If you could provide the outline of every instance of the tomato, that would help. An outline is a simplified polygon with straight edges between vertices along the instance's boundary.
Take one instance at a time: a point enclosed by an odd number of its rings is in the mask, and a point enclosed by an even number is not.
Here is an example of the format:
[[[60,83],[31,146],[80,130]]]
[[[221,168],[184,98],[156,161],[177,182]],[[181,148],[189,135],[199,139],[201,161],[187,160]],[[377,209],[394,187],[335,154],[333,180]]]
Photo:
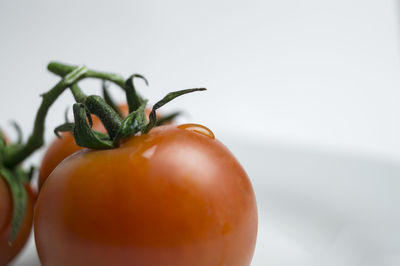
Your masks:
[[[210,130],[200,125],[189,124],[178,126],[170,125],[153,128],[149,133],[132,137],[122,142],[119,148],[108,150],[83,150],[66,159],[52,172],[38,197],[34,219],[35,238],[38,254],[43,265],[59,266],[124,265],[157,266],[246,266],[250,265],[255,246],[257,231],[257,211],[254,193],[250,182],[245,172],[239,163],[224,145],[217,141]]]
[[[32,225],[33,215],[34,194],[30,187],[26,186],[28,197],[27,207],[25,217],[18,233],[16,237],[11,246],[10,246],[8,241],[10,236],[11,230],[11,226],[13,211],[13,206],[11,192],[7,183],[4,178],[0,176],[0,265],[7,265],[21,250],[25,244],[30,234]]]
[[[57,166],[61,162],[70,155],[82,149],[83,148],[76,144],[72,134],[68,132],[64,133],[60,134],[61,138],[56,138],[49,146],[46,151],[42,160],[41,165],[39,171],[38,186],[39,191],[45,181],[51,173]],[[93,124],[94,129],[102,132],[106,132],[106,131],[101,122],[96,116],[92,116]],[[127,115],[129,111],[129,107],[125,104],[118,106],[123,115]]]

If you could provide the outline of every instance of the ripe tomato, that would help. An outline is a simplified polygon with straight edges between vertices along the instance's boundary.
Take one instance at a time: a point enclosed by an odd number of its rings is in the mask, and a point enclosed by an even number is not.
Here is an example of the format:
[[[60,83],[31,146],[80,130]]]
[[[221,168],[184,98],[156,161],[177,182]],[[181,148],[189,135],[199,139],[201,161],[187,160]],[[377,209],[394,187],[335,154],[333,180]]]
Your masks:
[[[62,162],[52,173],[39,194],[34,219],[35,237],[38,253],[43,265],[60,266],[80,265],[84,266],[99,265],[182,266],[248,266],[251,261],[255,245],[257,232],[257,211],[254,193],[250,182],[243,168],[225,146],[215,139],[211,131],[200,125],[189,124],[178,126],[162,126],[154,128],[147,134],[132,137],[122,143],[119,148],[110,150],[82,150]]]
[[[61,162],[70,155],[82,149],[83,148],[76,144],[72,134],[68,132],[60,134],[61,138],[57,138],[50,144],[43,157],[39,171],[38,185],[39,191],[45,181],[51,173],[57,166]],[[106,132],[100,120],[96,116],[92,116],[93,124],[94,129],[102,132]],[[123,115],[127,115],[129,111],[128,105],[124,104],[125,105],[119,105],[118,107]]]
[[[32,225],[33,215],[33,210],[34,194],[29,186],[26,186],[28,197],[27,207],[25,217],[18,233],[11,247],[8,243],[11,231],[11,226],[13,211],[13,206],[11,192],[7,183],[4,178],[0,176],[0,265],[6,265],[18,254],[25,244],[30,234]]]

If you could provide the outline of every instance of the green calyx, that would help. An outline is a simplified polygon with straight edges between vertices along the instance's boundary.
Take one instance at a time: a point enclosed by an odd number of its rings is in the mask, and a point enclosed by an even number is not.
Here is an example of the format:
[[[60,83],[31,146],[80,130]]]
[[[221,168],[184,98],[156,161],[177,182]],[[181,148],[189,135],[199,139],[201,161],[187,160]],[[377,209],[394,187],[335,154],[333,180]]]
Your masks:
[[[203,88],[190,89],[172,92],[168,94],[161,100],[154,105],[150,114],[148,123],[146,120],[146,108],[147,100],[140,99],[138,102],[134,101],[128,102],[134,104],[135,106],[126,118],[122,119],[120,115],[100,97],[95,95],[86,97],[85,103],[76,103],[73,107],[75,123],[64,123],[55,129],[55,133],[58,137],[60,132],[69,132],[73,133],[77,145],[88,148],[95,149],[110,149],[118,147],[121,141],[134,135],[140,133],[146,134],[154,127],[170,121],[181,113],[176,112],[158,120],[156,114],[156,110],[177,97],[192,92],[206,90]],[[105,134],[92,129],[92,122],[91,115],[97,115],[109,134]]]
[[[156,116],[156,110],[177,97],[192,92],[206,90],[203,88],[198,88],[182,90],[169,93],[161,100],[154,105],[149,116],[149,121],[146,120],[146,108],[147,100],[143,99],[136,91],[134,84],[134,78],[140,78],[148,85],[147,79],[143,76],[139,74],[134,74],[124,81],[122,86],[122,78],[114,74],[110,74],[89,70],[85,73],[85,77],[100,78],[103,82],[102,86],[104,99],[99,96],[94,95],[90,96],[85,96],[77,84],[70,86],[75,99],[78,103],[74,105],[74,111],[75,123],[66,123],[56,128],[55,133],[66,131],[73,133],[77,145],[88,148],[95,149],[109,149],[118,147],[122,140],[141,133],[146,135],[154,127],[170,121],[181,113],[177,112],[167,115],[160,119]],[[112,100],[104,81],[111,81],[118,85],[125,91],[126,99],[129,109],[129,115],[124,118]],[[50,63],[48,68],[52,72],[62,76],[68,75],[68,71],[73,71],[76,67],[57,63]],[[99,118],[106,129],[108,134],[104,134],[93,129],[91,123],[91,115],[95,115]]]

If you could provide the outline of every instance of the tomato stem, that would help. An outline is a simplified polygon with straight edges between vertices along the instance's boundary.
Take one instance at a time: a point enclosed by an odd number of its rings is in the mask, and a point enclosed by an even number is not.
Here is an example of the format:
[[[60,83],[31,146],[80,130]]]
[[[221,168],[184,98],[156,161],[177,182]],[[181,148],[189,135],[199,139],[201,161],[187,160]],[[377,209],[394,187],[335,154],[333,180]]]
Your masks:
[[[125,79],[122,77],[116,74],[103,72],[100,72],[92,70],[88,70],[84,75],[85,78],[96,78],[109,81],[112,82],[117,85],[123,89],[125,89]],[[76,66],[70,65],[58,62],[50,62],[47,67],[49,71],[62,77],[66,76],[66,75],[78,67]]]
[[[36,115],[33,131],[27,141],[24,145],[10,145],[5,148],[4,161],[4,165],[10,169],[21,163],[23,161],[44,144],[44,126],[46,118],[48,111],[51,106],[60,95],[70,86],[75,83],[79,80],[82,79],[87,71],[88,71],[85,66],[75,68],[71,73],[70,73],[62,78],[51,90],[46,93],[42,95],[42,102]]]
[[[70,87],[71,93],[72,93],[74,98],[76,102],[80,103],[84,103],[86,101],[87,97],[82,91],[79,86],[75,83]]]

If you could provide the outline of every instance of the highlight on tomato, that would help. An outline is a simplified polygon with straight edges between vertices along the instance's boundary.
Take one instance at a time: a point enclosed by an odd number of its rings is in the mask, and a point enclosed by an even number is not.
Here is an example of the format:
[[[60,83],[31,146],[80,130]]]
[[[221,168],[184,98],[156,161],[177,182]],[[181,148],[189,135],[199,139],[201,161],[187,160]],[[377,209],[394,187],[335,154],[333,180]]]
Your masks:
[[[255,247],[257,232],[257,210],[255,197],[249,178],[240,164],[226,147],[216,139],[211,130],[202,125],[192,124],[156,126],[158,121],[156,110],[180,95],[206,90],[201,88],[176,91],[168,94],[154,105],[147,120],[146,113],[147,100],[137,95],[133,82],[136,74],[125,80],[118,76],[59,63],[50,63],[48,69],[62,77],[61,82],[67,80],[76,102],[73,106],[74,122],[61,124],[55,132],[71,132],[76,144],[85,148],[62,161],[51,173],[42,187],[36,205],[34,220],[35,241],[41,263],[45,266],[83,265],[87,266],[96,265],[187,266],[246,266],[250,265]],[[120,85],[125,90],[129,113],[124,119],[102,98],[95,95],[86,96],[78,86],[80,80],[87,77],[105,79]],[[92,115],[98,117],[106,130],[106,134],[93,128]]]

